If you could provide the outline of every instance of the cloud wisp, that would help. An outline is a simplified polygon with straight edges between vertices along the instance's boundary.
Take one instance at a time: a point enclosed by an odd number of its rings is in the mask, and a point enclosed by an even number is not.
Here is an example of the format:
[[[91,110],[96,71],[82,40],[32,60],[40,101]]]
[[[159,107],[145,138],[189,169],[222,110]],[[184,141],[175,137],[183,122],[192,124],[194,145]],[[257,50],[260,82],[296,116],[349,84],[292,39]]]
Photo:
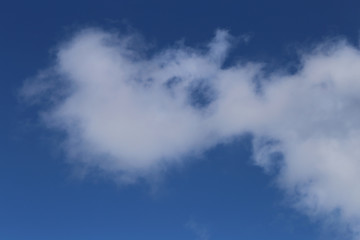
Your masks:
[[[193,220],[190,220],[186,223],[186,227],[190,230],[195,234],[197,238],[195,239],[200,240],[208,240],[210,239],[210,235],[207,228],[201,225],[197,222]]]
[[[231,46],[232,38],[226,31],[218,30],[212,40],[202,49],[176,45],[150,55],[146,53],[133,36],[122,36],[97,29],[85,29],[57,48],[55,64],[27,83],[22,90],[23,96],[51,100],[43,114],[43,118],[49,127],[66,132],[66,149],[70,156],[85,165],[97,168],[123,181],[134,181],[155,171],[183,161],[187,156],[199,153],[216,145],[246,133],[254,135],[254,161],[266,170],[277,169],[276,174],[278,185],[295,199],[295,205],[311,216],[334,216],[350,227],[358,240],[360,231],[360,189],[356,185],[360,180],[360,49],[343,41],[321,44],[312,51],[302,55],[299,70],[291,74],[284,69],[278,69],[270,73],[264,73],[262,63],[244,62],[225,67],[223,63]]]

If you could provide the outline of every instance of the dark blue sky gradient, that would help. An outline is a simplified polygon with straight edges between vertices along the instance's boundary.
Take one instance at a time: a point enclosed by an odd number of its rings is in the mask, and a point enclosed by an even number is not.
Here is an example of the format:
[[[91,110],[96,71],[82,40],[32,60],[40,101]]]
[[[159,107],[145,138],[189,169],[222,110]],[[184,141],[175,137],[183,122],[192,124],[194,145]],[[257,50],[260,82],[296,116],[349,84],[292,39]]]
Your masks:
[[[233,240],[237,239],[252,240],[291,240],[332,239],[320,230],[318,224],[290,209],[283,194],[274,186],[273,179],[251,163],[251,150],[250,137],[245,137],[230,145],[217,147],[207,152],[201,159],[189,160],[187,164],[168,170],[158,184],[143,183],[127,186],[119,186],[105,177],[91,176],[81,179],[72,165],[67,163],[58,145],[59,136],[42,127],[37,120],[36,108],[28,106],[19,100],[17,93],[24,80],[50,65],[53,60],[51,49],[78,29],[90,26],[124,30],[132,28],[142,34],[156,49],[172,45],[177,40],[184,39],[186,44],[197,46],[207,42],[218,28],[226,28],[233,36],[249,35],[252,39],[246,44],[239,44],[231,54],[231,59],[265,60],[273,66],[296,61],[296,50],[333,37],[344,37],[357,44],[360,25],[360,1],[270,1],[262,0],[232,1],[228,0],[218,1],[138,1],[5,1],[0,2],[0,85],[0,130],[0,239],[11,240],[58,240],[62,239],[71,240],[87,239],[106,240],[124,239],[129,240],[183,240],[198,239],[194,231],[186,225],[192,221],[207,229],[211,240]]]

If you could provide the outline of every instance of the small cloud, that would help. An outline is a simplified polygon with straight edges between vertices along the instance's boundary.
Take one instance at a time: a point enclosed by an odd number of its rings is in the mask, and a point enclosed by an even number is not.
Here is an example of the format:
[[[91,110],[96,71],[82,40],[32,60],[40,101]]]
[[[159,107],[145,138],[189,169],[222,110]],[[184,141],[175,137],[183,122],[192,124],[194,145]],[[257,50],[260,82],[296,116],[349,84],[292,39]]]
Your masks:
[[[202,225],[201,225],[197,222],[193,220],[191,220],[186,223],[186,227],[192,231],[196,236],[196,240],[208,240],[210,239],[210,235],[207,228]]]

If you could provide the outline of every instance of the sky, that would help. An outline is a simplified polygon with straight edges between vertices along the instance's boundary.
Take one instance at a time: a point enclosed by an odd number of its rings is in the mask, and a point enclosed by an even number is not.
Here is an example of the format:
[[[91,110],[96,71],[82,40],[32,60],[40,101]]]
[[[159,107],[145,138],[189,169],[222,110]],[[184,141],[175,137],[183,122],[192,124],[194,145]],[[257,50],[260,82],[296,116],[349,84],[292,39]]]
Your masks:
[[[273,240],[307,240],[360,239],[360,160],[360,120],[359,103],[360,81],[359,14],[360,4],[356,1],[230,1],[138,1],[5,1],[0,2],[0,110],[0,239],[12,240],[33,239],[76,240],[80,239],[183,240]]]

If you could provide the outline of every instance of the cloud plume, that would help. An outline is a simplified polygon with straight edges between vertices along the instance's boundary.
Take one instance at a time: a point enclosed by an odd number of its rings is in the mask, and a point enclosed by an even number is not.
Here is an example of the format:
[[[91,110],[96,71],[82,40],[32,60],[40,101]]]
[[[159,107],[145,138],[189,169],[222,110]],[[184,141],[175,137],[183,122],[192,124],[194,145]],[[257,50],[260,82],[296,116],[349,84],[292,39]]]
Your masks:
[[[233,39],[226,31],[218,30],[213,39],[203,48],[192,48],[180,44],[148,54],[134,36],[123,36],[96,29],[85,29],[57,48],[55,64],[23,86],[23,95],[30,97],[50,97],[51,103],[42,114],[49,127],[66,132],[66,144],[69,155],[88,166],[98,168],[105,172],[121,178],[125,181],[131,181],[162,168],[183,161],[187,156],[199,153],[216,145],[246,133],[254,135],[254,161],[267,170],[276,169],[277,183],[293,198],[297,207],[312,216],[333,216],[350,227],[356,239],[360,239],[360,188],[356,186],[360,181],[360,53],[358,47],[350,45],[344,40],[321,44],[310,52],[302,54],[299,69],[294,73],[289,73],[284,69],[277,69],[270,73],[263,71],[263,64],[255,62],[243,62],[224,67],[224,63]]]

